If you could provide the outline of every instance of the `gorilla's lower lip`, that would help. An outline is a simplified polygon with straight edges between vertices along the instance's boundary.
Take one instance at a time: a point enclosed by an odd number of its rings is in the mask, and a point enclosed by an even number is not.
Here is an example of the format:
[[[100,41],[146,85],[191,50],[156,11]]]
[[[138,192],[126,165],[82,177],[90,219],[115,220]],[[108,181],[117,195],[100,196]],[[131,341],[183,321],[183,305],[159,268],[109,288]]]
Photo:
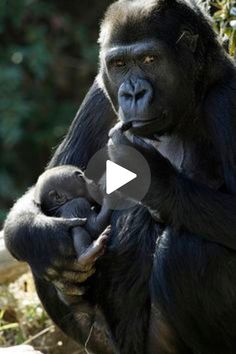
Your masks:
[[[149,136],[153,136],[153,134],[160,134],[160,135],[165,131],[168,124],[167,120],[163,118],[165,118],[165,113],[163,113],[161,117],[158,118],[156,117],[152,119],[148,120],[137,120],[129,121],[131,122],[125,124],[124,128],[124,132],[126,130],[130,130],[130,132],[138,136],[141,136],[145,137]]]

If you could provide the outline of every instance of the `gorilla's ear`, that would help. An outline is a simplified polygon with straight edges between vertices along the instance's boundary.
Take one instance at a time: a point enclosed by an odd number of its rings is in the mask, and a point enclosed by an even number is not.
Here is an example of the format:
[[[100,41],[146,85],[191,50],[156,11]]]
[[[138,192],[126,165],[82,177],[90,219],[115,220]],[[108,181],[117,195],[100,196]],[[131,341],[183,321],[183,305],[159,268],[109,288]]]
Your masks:
[[[192,33],[192,31],[188,29],[182,28],[181,31],[181,33],[177,41],[176,40],[176,44],[183,43],[194,53],[196,50],[198,42],[199,35],[197,34]]]
[[[227,190],[232,193],[236,193],[236,82],[235,73],[232,71],[232,79],[228,79],[214,87],[210,89],[205,104],[205,110],[209,132],[214,145],[215,149],[219,154],[223,169],[225,182],[227,187]]]

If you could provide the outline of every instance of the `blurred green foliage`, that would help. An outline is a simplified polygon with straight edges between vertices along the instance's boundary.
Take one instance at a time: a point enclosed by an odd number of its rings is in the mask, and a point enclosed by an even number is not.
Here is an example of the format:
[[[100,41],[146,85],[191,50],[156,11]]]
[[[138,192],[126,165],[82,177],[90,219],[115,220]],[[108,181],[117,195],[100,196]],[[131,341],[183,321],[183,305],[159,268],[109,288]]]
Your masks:
[[[0,223],[4,219],[7,210],[18,196],[35,181],[37,176],[41,173],[52,152],[52,147],[58,145],[66,131],[89,85],[95,76],[97,68],[98,48],[96,42],[99,28],[98,23],[105,9],[112,1],[104,0],[97,1],[93,0],[80,1],[70,0],[0,0],[0,150]],[[222,39],[227,42],[232,55],[235,49],[235,14],[236,10],[232,0],[214,1],[211,4],[214,15],[216,29],[220,32]]]
[[[98,53],[97,39],[99,27],[98,23],[110,1],[104,0],[97,2],[93,0],[82,1],[42,0],[0,0],[0,152],[0,222],[4,219],[7,210],[18,196],[22,194],[25,189],[32,184],[43,169],[52,152],[52,147],[58,145],[69,126],[89,85],[96,74]]]
[[[235,56],[236,48],[236,0],[215,0],[210,3],[212,7],[213,13],[214,24],[215,28],[218,32],[223,43],[225,47],[231,56]]]

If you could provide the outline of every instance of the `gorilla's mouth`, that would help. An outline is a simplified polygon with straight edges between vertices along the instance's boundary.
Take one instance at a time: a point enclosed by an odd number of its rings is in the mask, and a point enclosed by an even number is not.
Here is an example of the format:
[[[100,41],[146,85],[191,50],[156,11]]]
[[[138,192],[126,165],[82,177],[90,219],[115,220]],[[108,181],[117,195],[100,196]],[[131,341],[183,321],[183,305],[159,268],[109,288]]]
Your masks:
[[[125,130],[129,130],[134,134],[140,136],[147,137],[156,134],[162,135],[163,130],[166,130],[167,120],[163,118],[166,116],[164,112],[160,117],[156,117],[152,119],[148,120],[133,120],[125,124]]]

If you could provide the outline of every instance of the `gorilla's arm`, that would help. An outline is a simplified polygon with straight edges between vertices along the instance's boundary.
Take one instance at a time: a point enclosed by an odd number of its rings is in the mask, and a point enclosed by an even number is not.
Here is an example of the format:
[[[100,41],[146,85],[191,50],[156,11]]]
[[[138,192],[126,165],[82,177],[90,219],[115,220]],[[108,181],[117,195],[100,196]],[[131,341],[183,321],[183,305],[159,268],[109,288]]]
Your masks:
[[[159,170],[156,175],[152,166],[153,176],[153,180],[148,195],[143,199],[143,204],[154,212],[159,212],[163,220],[177,229],[184,228],[190,232],[201,236],[211,241],[217,242],[232,249],[236,250],[236,197],[231,195],[215,191],[203,185],[198,184],[182,175],[175,172],[165,178],[159,178]],[[149,160],[149,164],[154,165],[154,161]]]
[[[25,195],[16,202],[8,216],[5,224],[4,233],[6,246],[15,258],[19,260],[28,262],[33,267],[37,265],[37,270],[44,265],[48,265],[50,257],[52,256],[51,252],[54,248],[56,254],[60,250],[62,243],[64,247],[63,254],[69,255],[73,255],[73,250],[68,239],[67,234],[72,227],[80,226],[85,224],[86,219],[71,218],[71,219],[64,218],[48,217],[42,214],[39,209],[33,201],[33,194],[34,190],[32,187]]]
[[[153,214],[160,215],[162,220],[167,224],[171,225],[177,230],[182,228],[187,230],[192,233],[199,235],[211,241],[217,242],[232,249],[236,249],[236,197],[233,192],[233,181],[229,178],[231,185],[227,184],[230,194],[219,192],[192,180],[180,173],[171,165],[169,161],[160,154],[154,147],[147,143],[141,138],[124,133],[118,125],[118,129],[113,129],[110,136],[114,144],[130,144],[142,153],[148,162],[152,173],[152,179],[149,191],[142,202]],[[233,177],[235,173],[235,167],[231,165],[231,176]],[[226,110],[224,110],[224,123],[226,120]],[[223,147],[226,141],[222,141]],[[236,151],[230,155],[232,156],[236,153]],[[229,153],[225,155],[228,159]],[[220,136],[216,132],[215,135]]]
[[[55,153],[49,165],[51,167],[62,164],[73,164],[85,168],[90,157],[100,148],[106,144],[109,129],[114,123],[115,117],[111,107],[107,99],[99,87],[96,80],[95,80],[71,126],[67,135],[64,140]],[[5,222],[4,231],[7,246],[10,252],[20,260],[26,261],[31,264],[36,262],[37,257],[44,259],[49,265],[52,257],[57,257],[55,249],[50,247],[50,239],[58,240],[60,233],[60,229],[56,228],[56,234],[54,231],[54,225],[50,228],[47,223],[41,222],[36,222],[41,214],[40,210],[33,202],[33,189],[32,189],[19,199],[10,212]],[[61,241],[66,244],[67,234],[62,230]]]
[[[78,284],[77,276],[79,271],[73,246],[73,241],[69,234],[69,228],[62,223],[54,225],[47,222],[37,206],[33,202],[33,194],[34,190],[33,188],[15,203],[6,220],[4,228],[4,233],[7,247],[12,254],[20,260],[28,262],[32,269],[39,295],[44,305],[52,318],[64,331],[70,335],[73,331],[74,338],[78,341],[85,339],[80,337],[80,323],[74,319],[72,310],[63,303],[57,295],[55,284],[60,290],[64,290],[69,295],[81,294]],[[95,81],[92,87],[88,93],[66,137],[55,153],[49,165],[51,167],[61,164],[74,164],[84,168],[86,166],[89,159],[98,149],[106,143],[109,130],[115,121],[114,114],[107,99]]]

